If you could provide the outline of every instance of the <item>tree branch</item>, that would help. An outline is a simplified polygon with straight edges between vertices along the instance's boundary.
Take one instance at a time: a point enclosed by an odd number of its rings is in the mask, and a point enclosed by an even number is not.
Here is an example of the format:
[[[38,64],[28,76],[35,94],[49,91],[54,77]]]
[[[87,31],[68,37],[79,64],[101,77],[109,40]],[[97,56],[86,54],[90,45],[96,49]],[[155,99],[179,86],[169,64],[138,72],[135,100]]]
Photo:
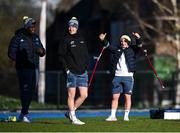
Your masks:
[[[174,14],[172,10],[165,6],[157,0],[152,0],[152,2],[154,2],[164,14],[165,12],[163,11],[166,11],[172,15]]]

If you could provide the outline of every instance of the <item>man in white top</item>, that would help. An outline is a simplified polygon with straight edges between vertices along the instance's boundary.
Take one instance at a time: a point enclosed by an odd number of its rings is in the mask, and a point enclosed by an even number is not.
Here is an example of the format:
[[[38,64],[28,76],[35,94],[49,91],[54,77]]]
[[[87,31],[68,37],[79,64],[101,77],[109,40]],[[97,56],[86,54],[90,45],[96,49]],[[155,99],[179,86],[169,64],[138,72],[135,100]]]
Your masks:
[[[134,81],[133,75],[136,69],[136,56],[142,46],[141,43],[140,35],[137,33],[132,33],[135,38],[136,42],[136,44],[134,45],[130,44],[132,43],[131,38],[127,35],[122,35],[120,38],[120,45],[117,47],[108,44],[110,43],[106,40],[105,41],[106,32],[104,35],[103,33],[99,35],[100,40],[102,41],[104,46],[106,46],[108,50],[112,53],[113,53],[112,59],[112,63],[113,73],[114,77],[112,82],[113,86],[112,91],[113,96],[111,106],[111,115],[105,120],[108,121],[117,121],[116,114],[116,113],[118,106],[118,102],[121,94],[124,94],[125,98],[125,102],[124,107],[125,111],[124,116],[124,121],[129,121],[129,114],[131,107],[131,97],[133,89]]]

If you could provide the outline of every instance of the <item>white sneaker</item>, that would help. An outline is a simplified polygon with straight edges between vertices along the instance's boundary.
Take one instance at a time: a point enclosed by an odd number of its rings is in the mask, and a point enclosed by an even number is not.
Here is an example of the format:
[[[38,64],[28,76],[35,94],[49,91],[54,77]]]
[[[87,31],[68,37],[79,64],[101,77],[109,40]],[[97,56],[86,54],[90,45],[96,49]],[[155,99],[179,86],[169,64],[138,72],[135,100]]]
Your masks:
[[[105,120],[108,121],[117,121],[117,118],[115,117],[110,116]]]
[[[24,116],[23,118],[23,122],[30,123],[31,123],[31,121],[28,117]]]
[[[128,117],[124,117],[124,121],[129,121],[129,118]]]
[[[86,124],[78,119],[74,119],[72,122],[72,124],[77,125],[83,125]]]
[[[31,120],[28,115],[26,115],[20,114],[18,121],[21,122],[31,123]]]

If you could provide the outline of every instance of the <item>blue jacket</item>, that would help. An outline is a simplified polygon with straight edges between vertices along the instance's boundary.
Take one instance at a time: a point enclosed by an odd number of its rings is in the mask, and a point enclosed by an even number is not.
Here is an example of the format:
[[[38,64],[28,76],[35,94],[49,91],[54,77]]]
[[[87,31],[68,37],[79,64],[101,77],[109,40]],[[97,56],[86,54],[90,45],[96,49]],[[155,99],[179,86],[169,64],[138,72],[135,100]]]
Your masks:
[[[141,39],[136,39],[136,43],[134,44],[129,45],[129,47],[125,49],[120,48],[122,47],[118,47],[110,45],[109,46],[109,42],[105,40],[104,43],[106,46],[107,44],[107,49],[112,53],[111,64],[111,71],[113,75],[114,75],[117,65],[118,62],[120,57],[121,57],[121,56],[124,51],[126,61],[127,63],[128,71],[131,72],[135,72],[136,70],[136,62],[137,54],[138,54],[140,49]]]
[[[38,68],[39,64],[39,56],[44,56],[45,52],[43,55],[39,55],[37,52],[37,49],[40,48],[44,49],[40,40],[39,36],[36,34],[31,34],[33,35],[28,34],[24,28],[20,28],[22,29],[17,30],[11,40],[9,46],[8,50],[8,54],[9,58],[16,62],[16,67],[17,69],[24,68],[33,69]]]

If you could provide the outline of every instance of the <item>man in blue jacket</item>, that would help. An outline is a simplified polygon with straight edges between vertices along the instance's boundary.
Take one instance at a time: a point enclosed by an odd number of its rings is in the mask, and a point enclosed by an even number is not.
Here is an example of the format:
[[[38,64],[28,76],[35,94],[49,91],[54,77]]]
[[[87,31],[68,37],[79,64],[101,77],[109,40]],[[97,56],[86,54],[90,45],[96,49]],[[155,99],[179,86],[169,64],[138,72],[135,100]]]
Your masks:
[[[22,28],[18,29],[15,33],[10,42],[8,50],[8,57],[15,62],[15,65],[19,81],[20,95],[21,103],[22,107],[20,116],[19,117],[19,121],[26,122],[31,122],[30,117],[29,119],[28,112],[29,108],[32,98],[34,90],[37,88],[38,81],[38,77],[39,71],[38,73],[39,65],[39,57],[43,57],[45,54],[45,49],[44,49],[39,37],[35,32],[36,29],[35,24],[36,26],[36,22],[33,18],[25,17],[24,16],[23,21],[24,23]]]
[[[141,42],[140,35],[137,33],[133,33],[133,37],[134,36],[136,41],[136,45],[133,45],[131,44],[132,42],[131,38],[127,35],[122,35],[120,38],[120,45],[117,47],[110,45],[108,41],[106,40],[105,39],[106,33],[104,34],[100,34],[99,37],[101,41],[103,41],[104,46],[113,54],[112,56],[112,60],[111,64],[112,68],[112,72],[114,77],[112,82],[113,86],[112,91],[113,96],[112,100],[111,109],[111,115],[105,120],[108,121],[117,121],[116,114],[116,113],[118,106],[118,102],[121,94],[124,94],[125,98],[125,102],[124,106],[125,110],[124,117],[124,121],[129,121],[129,117],[128,117],[131,107],[131,97],[133,89],[134,81],[133,77],[134,73],[136,70],[136,58],[138,52],[139,52],[141,45],[142,47]]]

